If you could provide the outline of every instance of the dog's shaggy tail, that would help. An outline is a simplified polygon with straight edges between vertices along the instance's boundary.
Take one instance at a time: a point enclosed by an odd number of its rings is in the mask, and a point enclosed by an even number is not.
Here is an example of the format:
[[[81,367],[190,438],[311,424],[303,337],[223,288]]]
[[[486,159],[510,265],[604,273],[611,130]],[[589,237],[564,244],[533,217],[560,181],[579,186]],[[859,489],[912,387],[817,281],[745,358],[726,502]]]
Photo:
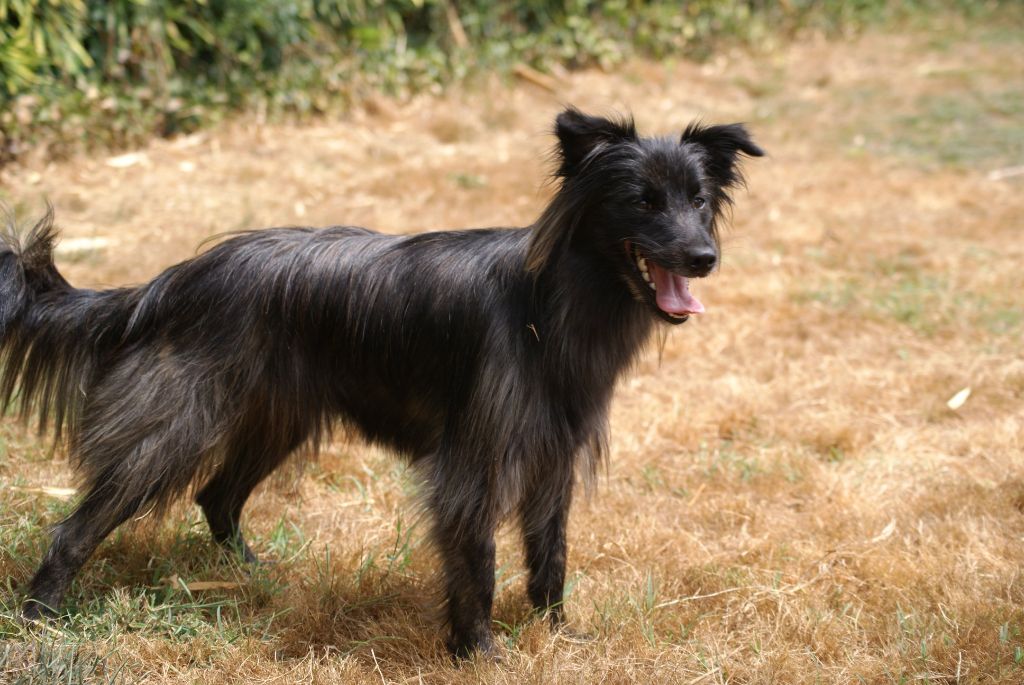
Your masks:
[[[54,277],[60,278],[53,264],[52,253],[55,236],[52,206],[48,206],[47,212],[28,233],[24,240],[19,239],[13,215],[7,212],[4,229],[0,237],[0,341],[7,341],[29,303],[31,291],[30,283],[45,290],[51,288],[44,283],[52,282]]]
[[[131,310],[130,291],[117,290],[101,293],[73,288],[58,271],[53,260],[53,250],[57,238],[52,207],[48,207],[46,213],[25,235],[21,236],[9,211],[0,238],[0,408],[5,410],[16,400],[22,420],[37,412],[41,434],[52,424],[58,441],[65,435],[72,435],[84,395],[83,389],[92,372],[98,352],[108,340],[119,340]]]

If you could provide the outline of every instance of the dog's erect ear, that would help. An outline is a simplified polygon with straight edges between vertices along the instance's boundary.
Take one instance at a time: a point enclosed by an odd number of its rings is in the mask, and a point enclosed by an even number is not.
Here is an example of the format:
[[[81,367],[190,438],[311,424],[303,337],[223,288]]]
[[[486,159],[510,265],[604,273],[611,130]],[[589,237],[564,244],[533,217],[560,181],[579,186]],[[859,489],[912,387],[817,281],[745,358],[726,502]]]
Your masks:
[[[559,141],[559,152],[561,164],[558,172],[558,176],[567,177],[577,172],[588,157],[603,146],[619,142],[634,141],[638,138],[632,118],[616,121],[584,114],[573,107],[569,107],[556,117],[555,133]]]
[[[600,151],[618,143],[637,141],[637,136],[634,123],[631,118],[616,121],[584,114],[573,107],[569,107],[556,117],[555,133],[559,142],[557,153],[559,167],[556,173],[567,185]],[[525,265],[528,272],[538,273],[550,262],[561,254],[569,243],[580,217],[582,209],[578,206],[585,196],[582,192],[567,193],[563,190],[548,207],[532,229]]]
[[[555,131],[559,144],[556,152],[559,165],[556,176],[562,179],[562,190],[537,221],[532,230],[525,264],[528,272],[538,273],[550,262],[561,254],[570,241],[581,214],[580,204],[586,196],[583,192],[566,192],[567,188],[583,168],[603,150],[614,144],[638,140],[633,119],[616,121],[584,114],[573,107],[569,107],[556,117]]]
[[[692,123],[684,131],[681,138],[681,144],[693,144],[703,148],[706,153],[705,170],[709,177],[724,189],[740,184],[742,180],[737,164],[739,155],[743,154],[752,157],[760,157],[766,153],[754,143],[745,127],[740,123],[705,127],[698,123]]]

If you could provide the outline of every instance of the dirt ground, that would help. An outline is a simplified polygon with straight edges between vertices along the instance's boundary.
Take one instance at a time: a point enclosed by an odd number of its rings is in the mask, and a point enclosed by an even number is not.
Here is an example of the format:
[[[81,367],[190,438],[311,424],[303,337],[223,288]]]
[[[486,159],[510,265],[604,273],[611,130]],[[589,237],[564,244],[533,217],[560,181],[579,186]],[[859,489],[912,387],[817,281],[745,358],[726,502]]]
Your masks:
[[[516,531],[500,536],[496,629],[506,652],[503,663],[449,664],[432,608],[435,560],[423,537],[411,478],[391,456],[355,443],[334,444],[303,476],[264,487],[250,503],[245,521],[256,550],[277,563],[251,571],[217,556],[194,506],[160,523],[127,528],[106,542],[67,598],[72,619],[29,633],[16,622],[17,588],[28,579],[46,543],[46,528],[68,510],[73,476],[64,459],[11,419],[0,425],[0,578],[7,578],[0,612],[0,679],[38,678],[47,665],[89,678],[151,683],[661,682],[678,683],[1024,682],[1024,352],[1024,93],[1024,24],[1018,12],[993,23],[940,18],[928,26],[832,40],[814,37],[754,52],[731,50],[704,64],[635,62],[612,73],[589,71],[564,75],[554,94],[527,82],[487,82],[410,102],[374,101],[349,116],[297,127],[247,120],[124,155],[26,163],[0,171],[0,195],[26,221],[51,200],[65,237],[59,266],[75,285],[94,287],[142,282],[194,252],[203,239],[228,230],[288,224],[358,224],[388,232],[531,223],[545,204],[552,118],[566,102],[597,113],[633,112],[643,132],[677,132],[691,119],[746,122],[770,156],[747,164],[749,190],[739,193],[720,272],[699,285],[708,312],[657,341],[615,397],[611,465],[590,499],[580,499],[571,516],[568,614],[594,640],[580,643],[553,635],[529,616]]]

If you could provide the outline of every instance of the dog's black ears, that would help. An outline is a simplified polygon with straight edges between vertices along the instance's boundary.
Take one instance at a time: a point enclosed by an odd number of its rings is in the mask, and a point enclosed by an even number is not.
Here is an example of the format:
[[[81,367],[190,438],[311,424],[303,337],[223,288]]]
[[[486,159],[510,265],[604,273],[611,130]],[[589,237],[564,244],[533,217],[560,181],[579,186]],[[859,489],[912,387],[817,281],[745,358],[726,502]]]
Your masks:
[[[745,127],[739,123],[725,125],[705,126],[698,123],[691,123],[683,132],[680,143],[697,145],[706,151],[705,173],[722,188],[728,188],[739,184],[743,181],[737,163],[740,154],[752,157],[762,157],[766,153],[754,143]]]
[[[584,114],[574,107],[569,107],[557,116],[554,131],[559,143],[555,153],[559,164],[556,176],[566,180],[578,174],[601,151],[614,144],[638,140],[634,122],[630,117],[617,121]],[[538,220],[532,231],[525,264],[527,272],[538,273],[569,243],[580,213],[579,208],[572,205],[580,202],[584,196],[579,193],[567,195],[565,201],[552,203]]]
[[[560,166],[557,174],[563,178],[577,173],[591,155],[605,146],[619,142],[638,140],[634,122],[630,117],[617,121],[584,114],[574,107],[569,107],[557,116],[555,126],[555,133],[559,141],[559,149]]]

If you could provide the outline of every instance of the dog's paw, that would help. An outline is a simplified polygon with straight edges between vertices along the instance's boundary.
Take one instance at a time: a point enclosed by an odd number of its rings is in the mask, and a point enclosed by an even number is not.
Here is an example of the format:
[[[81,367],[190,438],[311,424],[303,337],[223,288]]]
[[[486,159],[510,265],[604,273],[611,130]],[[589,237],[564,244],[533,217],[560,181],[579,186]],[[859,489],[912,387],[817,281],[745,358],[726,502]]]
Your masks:
[[[227,560],[234,561],[247,565],[260,565],[265,564],[243,539],[238,538],[233,540],[221,542],[218,545],[222,557]]]
[[[456,665],[471,661],[502,663],[505,659],[505,653],[494,641],[489,635],[486,639],[480,639],[475,642],[458,642],[451,640],[447,643],[448,650]]]
[[[240,558],[243,563],[249,565],[268,565],[275,564],[277,560],[261,560],[259,556],[253,552],[249,546],[246,543],[241,551]]]
[[[30,626],[48,622],[52,620],[57,616],[57,612],[38,600],[28,599],[22,607],[20,619],[23,625]]]
[[[479,660],[496,664],[500,664],[504,662],[506,658],[505,650],[493,642],[488,645],[489,646],[478,648],[476,658]]]

